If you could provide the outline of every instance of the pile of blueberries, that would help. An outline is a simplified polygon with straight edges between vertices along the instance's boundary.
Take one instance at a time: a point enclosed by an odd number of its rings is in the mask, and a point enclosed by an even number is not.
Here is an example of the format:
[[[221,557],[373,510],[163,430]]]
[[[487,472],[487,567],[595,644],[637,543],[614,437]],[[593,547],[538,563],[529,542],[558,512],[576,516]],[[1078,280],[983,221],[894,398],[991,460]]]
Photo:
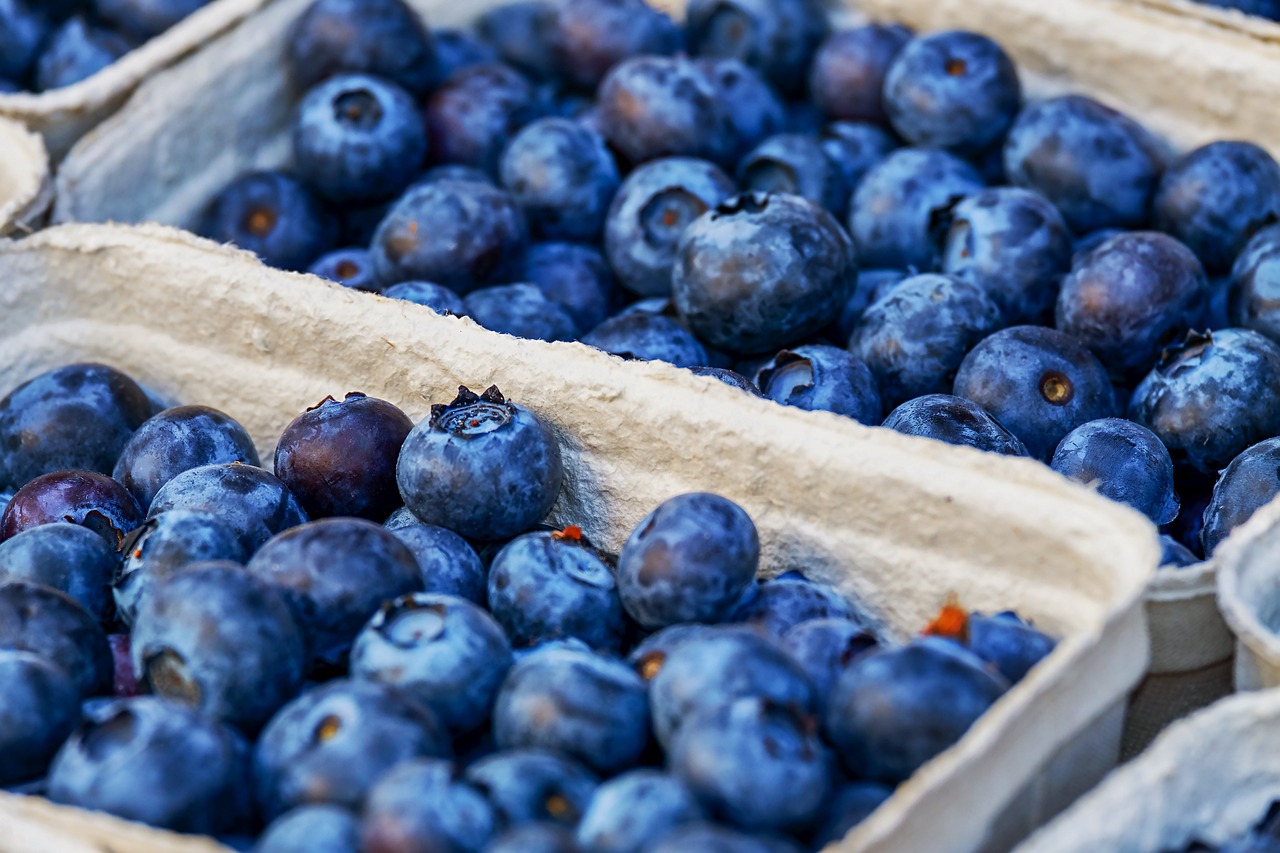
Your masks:
[[[625,358],[667,361],[791,406],[831,411],[901,432],[1041,461],[1162,524],[1165,565],[1193,565],[1280,488],[1280,177],[1280,166],[1257,145],[1225,140],[1174,158],[1133,119],[1081,95],[1025,103],[1016,67],[997,43],[968,31],[916,35],[899,26],[872,25],[837,31],[808,0],[692,0],[683,26],[638,0],[532,0],[490,11],[470,31],[430,30],[402,0],[317,0],[292,28],[286,48],[289,74],[301,92],[290,171],[259,171],[236,179],[209,205],[203,233],[253,250],[267,262],[469,317],[492,330],[546,340],[575,339]]]
[[[760,544],[752,519],[732,501],[707,492],[673,496],[639,523],[616,558],[593,547],[578,528],[544,526],[564,479],[559,444],[546,423],[493,388],[478,396],[465,388],[416,426],[391,403],[356,393],[309,408],[283,429],[269,474],[244,428],[224,412],[192,404],[164,409],[128,376],[101,364],[75,364],[39,375],[0,400],[0,474],[13,485],[0,522],[0,786],[178,831],[208,834],[257,853],[531,853],[744,853],[816,849],[844,835],[926,762],[956,742],[976,719],[1053,648],[1055,642],[1013,613],[967,614],[951,601],[921,636],[896,645],[872,634],[857,607],[795,570],[759,582]]]
[[[144,42],[162,33],[211,0],[0,0],[0,92],[43,91],[66,87],[92,76]]]

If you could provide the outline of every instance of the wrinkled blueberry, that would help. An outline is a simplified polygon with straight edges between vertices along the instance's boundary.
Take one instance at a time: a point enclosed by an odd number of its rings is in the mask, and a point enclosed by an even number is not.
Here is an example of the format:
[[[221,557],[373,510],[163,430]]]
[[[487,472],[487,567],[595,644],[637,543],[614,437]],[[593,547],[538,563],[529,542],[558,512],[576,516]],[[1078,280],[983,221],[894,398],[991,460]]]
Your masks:
[[[752,380],[730,369],[700,366],[690,368],[695,375],[713,378],[725,384],[745,392],[756,397],[764,396]]]

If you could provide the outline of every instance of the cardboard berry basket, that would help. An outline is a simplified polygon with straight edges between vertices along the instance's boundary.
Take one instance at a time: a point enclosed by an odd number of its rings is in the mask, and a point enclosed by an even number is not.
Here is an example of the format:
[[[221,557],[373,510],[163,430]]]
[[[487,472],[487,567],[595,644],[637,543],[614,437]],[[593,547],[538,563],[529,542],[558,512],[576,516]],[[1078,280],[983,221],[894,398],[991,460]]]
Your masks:
[[[1280,501],[1274,501],[1260,510],[1223,546],[1218,579],[1219,599],[1222,611],[1236,638],[1235,688],[1242,691],[1280,687],[1280,597],[1280,511]]]
[[[269,0],[214,0],[162,34],[149,40],[97,74],[71,86],[40,93],[0,94],[0,115],[17,120],[43,135],[54,160],[61,159],[81,136],[121,106],[139,84],[240,22],[264,5]]]
[[[1143,755],[1113,773],[1109,778],[1017,848],[1015,853],[1093,853],[1104,850],[1149,853],[1183,850],[1196,841],[1218,846],[1249,831],[1261,821],[1271,804],[1280,798],[1280,769],[1273,758],[1280,746],[1280,691],[1269,691],[1230,697],[1169,727]]]
[[[0,150],[5,153],[0,159],[0,236],[28,233],[40,225],[48,212],[52,202],[53,184],[47,152],[41,137],[16,122],[0,118]]]
[[[581,525],[590,539],[615,552],[645,513],[670,496],[696,490],[718,492],[741,504],[757,523],[763,545],[762,572],[802,569],[848,596],[892,642],[916,633],[951,593],[978,611],[1015,609],[1061,640],[1053,654],[991,708],[957,745],[928,764],[838,848],[845,851],[969,853],[1006,850],[1100,779],[1118,761],[1125,697],[1147,669],[1147,639],[1141,595],[1158,559],[1150,524],[1029,460],[1006,458],[868,427],[832,413],[791,410],[662,363],[626,362],[576,343],[545,344],[492,333],[467,320],[264,267],[248,254],[160,226],[67,225],[0,245],[0,280],[6,281],[0,323],[0,392],[42,370],[77,360],[94,359],[123,369],[164,398],[216,406],[241,421],[269,460],[278,434],[297,412],[325,397],[356,389],[392,401],[417,421],[462,384],[478,389],[494,385],[547,420],[561,443],[567,475],[553,520]],[[0,795],[0,851],[111,850],[115,853],[177,853],[211,849],[207,841],[174,837],[25,797]]]

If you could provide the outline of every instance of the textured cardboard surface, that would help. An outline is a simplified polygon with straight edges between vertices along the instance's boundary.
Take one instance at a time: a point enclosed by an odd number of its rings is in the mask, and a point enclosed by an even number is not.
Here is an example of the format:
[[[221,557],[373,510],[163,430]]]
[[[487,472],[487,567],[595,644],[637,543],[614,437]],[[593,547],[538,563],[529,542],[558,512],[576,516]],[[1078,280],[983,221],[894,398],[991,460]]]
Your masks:
[[[40,136],[29,131],[16,122],[0,118],[0,195],[0,236],[29,233],[41,224],[52,202],[53,185],[47,152]]]
[[[1274,501],[1261,509],[1224,544],[1219,561],[1221,568],[1218,578],[1219,601],[1223,614],[1237,641],[1235,685],[1238,691],[1280,688],[1280,501]]]
[[[668,496],[692,490],[719,491],[744,506],[759,526],[767,573],[799,567],[849,596],[893,638],[917,631],[951,591],[976,610],[1015,608],[1063,640],[1056,652],[978,722],[960,743],[921,771],[838,849],[877,851],[969,851],[1006,849],[1116,763],[1122,700],[1147,668],[1147,640],[1140,596],[1159,556],[1146,520],[1059,478],[1043,466],[869,428],[830,413],[789,410],[663,364],[625,362],[579,344],[521,341],[408,303],[359,294],[315,279],[266,269],[250,256],[162,227],[79,226],[53,228],[18,243],[0,243],[0,393],[41,370],[81,358],[118,365],[167,399],[213,405],[241,420],[269,460],[276,436],[297,412],[325,397],[357,389],[393,401],[417,420],[464,383],[478,389],[493,384],[548,419],[561,441],[566,465],[565,489],[552,515],[560,522],[580,523],[591,538],[614,550],[643,515]],[[66,832],[82,838],[108,839],[114,853],[207,849],[155,833],[117,834],[116,822],[13,797],[0,797],[0,823],[30,834]],[[79,848],[18,846],[21,833],[0,833],[0,851]]]

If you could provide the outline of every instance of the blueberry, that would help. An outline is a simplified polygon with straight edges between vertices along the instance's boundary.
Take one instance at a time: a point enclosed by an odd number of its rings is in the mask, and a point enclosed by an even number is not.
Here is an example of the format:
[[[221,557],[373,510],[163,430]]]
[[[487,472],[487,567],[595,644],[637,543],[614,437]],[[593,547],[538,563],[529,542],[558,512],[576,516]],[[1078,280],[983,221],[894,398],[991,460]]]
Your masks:
[[[1199,564],[1202,560],[1189,549],[1171,536],[1161,534],[1160,539],[1162,550],[1160,568],[1181,568]]]
[[[437,64],[432,37],[417,12],[403,0],[316,0],[295,20],[285,40],[285,62],[291,78],[298,87],[306,89],[331,76],[342,73],[366,73],[387,79],[420,96],[437,80]]]
[[[502,833],[485,849],[485,853],[581,853],[574,840],[574,833],[567,826],[547,821],[519,825]]]
[[[748,193],[723,203],[691,224],[680,240],[672,282],[675,304],[693,332],[713,345],[739,354],[781,349],[815,332],[834,320],[852,290],[857,268],[853,245],[830,213],[797,196]]]
[[[238,462],[255,466],[259,465],[259,458],[251,437],[237,421],[221,411],[205,406],[182,406],[164,410],[143,423],[126,444],[115,464],[112,476],[127,488],[144,510],[149,508],[157,492],[171,479],[181,473],[204,465]]]
[[[1280,20],[1280,4],[1273,0],[1197,0],[1206,5],[1229,9],[1234,9],[1271,20]]]
[[[329,805],[301,806],[285,813],[266,827],[253,849],[255,853],[358,853],[360,837],[360,821],[355,814],[345,808]]]
[[[1019,683],[1035,665],[1052,652],[1056,644],[1054,640],[1015,614],[1007,612],[990,616],[976,613],[969,616],[967,622],[968,637],[966,645],[970,651],[983,660],[996,667],[1000,674],[1011,684]]]
[[[1271,438],[1251,446],[1242,452],[1226,467],[1213,490],[1212,499],[1204,513],[1204,525],[1201,535],[1206,558],[1211,557],[1219,544],[1227,538],[1234,529],[1247,521],[1256,510],[1269,503],[1280,493],[1280,438]]]
[[[466,770],[465,778],[487,795],[503,826],[514,826],[541,821],[552,821],[574,827],[584,813],[599,783],[594,774],[573,759],[550,751],[538,749],[526,749],[499,752],[472,765]]]
[[[684,57],[640,56],[623,61],[613,68],[601,83],[598,95],[599,124],[605,139],[633,165],[664,157],[697,157],[724,164],[732,157],[737,141],[726,104],[720,102],[718,86],[701,66]]]
[[[274,535],[308,521],[308,517],[296,498],[278,478],[258,467],[237,463],[226,463],[202,466],[179,474],[163,486],[152,501],[148,519],[175,509],[211,513],[234,530],[246,552],[249,556]]]
[[[118,550],[126,535],[142,523],[144,515],[129,492],[115,480],[95,472],[73,470],[46,474],[34,479],[17,491],[0,517],[0,538],[8,539],[25,530],[51,523],[68,522],[86,527],[103,537],[109,545]]]
[[[82,698],[111,693],[113,669],[112,653],[98,620],[67,595],[49,587],[25,581],[9,581],[0,586],[0,649],[31,652],[58,666],[69,675]]]
[[[440,81],[447,80],[462,69],[479,65],[498,63],[500,59],[493,46],[481,40],[470,32],[454,29],[438,29],[433,32],[437,64],[437,76]]]
[[[744,833],[732,828],[707,822],[697,821],[680,825],[658,839],[657,843],[645,849],[645,853],[791,853],[797,849],[788,843],[757,833]]]
[[[813,55],[827,33],[827,18],[821,7],[810,0],[692,0],[685,11],[689,52],[697,56],[738,59],[758,71],[772,84],[789,93],[801,90]]]
[[[879,646],[876,639],[857,619],[836,616],[804,620],[788,629],[782,636],[782,644],[800,666],[816,689],[819,709],[825,706],[826,699],[840,675],[855,659]]]
[[[548,341],[572,340],[578,332],[574,319],[564,306],[550,299],[543,290],[532,284],[523,283],[488,287],[472,291],[464,297],[465,313],[486,329],[521,338]]]
[[[1137,381],[1155,365],[1164,347],[1184,337],[1187,330],[1201,326],[1208,294],[1208,283],[1200,263],[1188,248],[1168,236],[1149,231],[1119,235],[1097,247],[1078,262],[1062,284],[1055,312],[1055,326],[1088,346],[1118,380]]]
[[[480,728],[487,720],[495,698],[512,661],[510,644],[497,622],[478,606],[451,595],[415,594],[384,603],[358,635],[351,656],[352,677],[383,683],[400,689],[433,711],[441,723],[458,732]]]
[[[415,556],[398,538],[375,523],[353,518],[333,518],[309,522],[274,537],[252,556],[246,567],[249,573],[279,588],[309,642],[313,658],[330,664],[345,656],[363,625],[383,602],[422,589],[422,581]]]
[[[831,339],[846,342],[854,332],[867,308],[886,294],[898,284],[911,277],[907,272],[898,270],[859,270],[853,291],[845,303],[837,320],[827,330],[827,334]]]
[[[1062,278],[1070,269],[1073,250],[1071,234],[1059,211],[1044,197],[1032,191],[1010,187],[1000,187],[983,190],[961,201],[952,212],[951,224],[942,247],[942,268],[947,274],[980,285],[1010,323],[1044,323],[1049,320]]]
[[[456,853],[481,853],[497,829],[497,819],[493,808],[481,792],[462,778],[460,769],[450,761],[420,757],[400,764],[380,779],[370,791],[364,807],[360,835],[361,849],[372,851],[452,851]]]
[[[1241,329],[1226,329],[1202,335],[1191,334],[1182,345],[1168,349],[1158,365],[1135,389],[1129,413],[1132,420],[1152,430],[1168,448],[1175,464],[1185,464],[1207,475],[1221,470],[1247,447],[1280,433],[1280,347],[1257,333]]]
[[[1235,141],[1219,141],[1197,148],[1172,165],[1162,177],[1152,204],[1154,226],[1175,236],[1193,250],[1210,273],[1226,272],[1254,233],[1280,219],[1280,165],[1263,149],[1251,143]]]
[[[153,585],[158,581],[194,564],[212,561],[243,564],[249,556],[236,531],[213,513],[183,510],[171,510],[148,520],[125,539],[122,550],[124,557],[113,592],[118,615],[124,625],[132,625],[140,603],[149,596]]]
[[[980,406],[972,401],[947,394],[933,394],[919,397],[901,404],[888,415],[881,425],[904,434],[929,438],[955,445],[975,447],[980,450],[1011,456],[1028,456],[1029,452],[1020,439],[1004,427]]]
[[[409,548],[417,559],[425,591],[463,598],[477,604],[484,604],[486,599],[486,570],[473,548],[461,537],[447,529],[414,521],[399,527],[386,527]]]
[[[936,231],[959,201],[983,188],[983,180],[970,165],[948,153],[932,149],[907,148],[894,151],[867,172],[854,194],[850,205],[849,228],[863,265],[874,268],[933,270],[940,262]]]
[[[802,134],[782,134],[769,137],[739,162],[737,174],[742,189],[767,193],[798,195],[824,207],[834,215],[841,216],[845,211],[851,190],[845,180],[844,172],[828,154],[825,147],[816,137]]]
[[[42,13],[42,9],[32,7],[28,0],[0,0],[0,76],[13,80],[16,88],[17,82],[26,80],[52,28],[50,20]]]
[[[26,581],[50,587],[69,596],[102,624],[108,624],[112,611],[111,588],[120,560],[116,550],[99,535],[79,525],[55,523],[29,529],[0,544],[0,584],[15,581]]]
[[[518,647],[550,639],[577,638],[598,649],[615,651],[621,648],[626,625],[614,575],[594,549],[582,541],[576,528],[568,528],[563,533],[534,532],[515,538],[499,552],[490,569],[488,581],[488,597],[490,610]]]
[[[667,658],[676,647],[692,638],[713,633],[712,626],[698,623],[678,623],[659,630],[643,639],[631,650],[626,659],[628,664],[646,681],[651,681],[661,670]]]
[[[495,49],[502,61],[536,78],[549,78],[557,72],[556,44],[558,12],[557,6],[543,0],[516,0],[491,9],[481,14],[475,22],[477,36]]]
[[[532,230],[544,238],[588,241],[598,238],[603,228],[604,218],[619,183],[617,167],[602,138],[577,122],[561,118],[545,118],[528,125],[513,138],[502,157],[499,171],[502,182],[526,213]]]
[[[637,769],[620,775],[599,786],[575,832],[579,848],[596,853],[643,853],[652,844],[675,827],[702,819],[704,814],[692,791],[679,779],[657,770]]]
[[[924,274],[906,279],[865,310],[849,341],[849,350],[867,365],[878,383],[885,406],[894,407],[917,396],[945,391],[952,387],[956,373],[969,350],[984,338],[1004,325],[1002,313],[981,285],[944,274]]]
[[[644,627],[652,629],[684,622],[714,622],[727,617],[755,577],[760,557],[759,539],[754,523],[743,509],[728,499],[708,493],[691,493],[669,499],[640,521],[622,548],[617,569],[618,591],[626,611]]]
[[[393,767],[415,757],[447,758],[451,750],[445,731],[432,713],[397,690],[371,682],[336,679],[306,692],[282,708],[269,722],[255,745],[253,760],[256,801],[263,818],[270,820],[299,805],[326,803],[358,810],[373,785]]]
[[[892,61],[885,78],[884,107],[893,128],[912,145],[942,148],[965,154],[977,154],[1001,138],[1012,123],[1021,104],[1021,89],[1015,65],[998,44],[977,33],[956,30],[929,34],[909,41]]]
[[[920,767],[956,743],[970,727],[1009,687],[1007,680],[985,668],[980,659],[948,641],[927,637],[897,649],[872,652],[855,661],[840,677],[830,697],[825,718],[826,735],[847,768],[861,778],[893,784],[906,780]]]
[[[635,313],[615,316],[603,322],[581,338],[582,343],[627,359],[662,361],[681,367],[692,367],[706,363],[708,357],[705,348],[689,330],[675,319],[664,315]]]
[[[1145,223],[1149,204],[1163,166],[1159,145],[1147,130],[1128,117],[1096,101],[1080,95],[1070,95],[1027,105],[1016,119],[1005,144],[1004,158],[1007,175],[1013,185],[1037,190],[1057,206],[1072,229],[1079,234],[1110,227],[1138,228]]]
[[[816,723],[795,710],[760,697],[747,697],[700,713],[684,723],[676,735],[668,758],[673,774],[687,783],[699,799],[715,814],[744,829],[766,831],[804,828],[820,813],[831,784],[832,758],[816,732]]]
[[[875,378],[864,362],[840,348],[822,345],[804,345],[780,352],[762,368],[757,376],[762,393],[777,402],[807,410],[832,411],[871,425],[878,424],[883,411]]]
[[[439,314],[459,316],[465,315],[466,309],[462,299],[455,291],[442,285],[419,281],[407,281],[393,285],[382,290],[381,295],[390,298],[402,300],[427,307]]]
[[[36,63],[34,81],[36,90],[43,91],[63,88],[88,79],[109,66],[132,49],[132,44],[117,32],[96,26],[85,17],[77,15],[54,30],[44,45]]]
[[[788,117],[786,107],[774,89],[752,69],[736,59],[701,59],[696,63],[716,89],[719,101],[732,107],[726,115],[733,138],[731,162],[735,162],[767,138],[781,132],[787,127]]]
[[[1106,369],[1082,344],[1062,332],[1041,327],[1017,326],[994,333],[974,347],[963,360],[956,375],[953,394],[975,402],[1022,441],[1033,457],[1047,460],[1063,437],[1078,425],[1115,414],[1115,399]]]
[[[568,0],[559,6],[555,30],[555,44],[559,70],[573,84],[588,90],[594,89],[615,65],[638,54],[674,54],[681,46],[681,31],[667,14],[646,4],[641,0]]]
[[[274,171],[256,171],[240,176],[223,189],[209,205],[200,228],[201,235],[220,242],[227,242],[254,253],[271,266],[294,271],[303,271],[334,244],[337,228],[332,216],[308,187],[293,176]]]
[[[793,627],[814,619],[838,618],[855,619],[855,614],[849,603],[828,587],[811,582],[802,575],[792,576],[788,573],[762,583],[748,592],[729,616],[727,621],[745,624],[764,633],[780,639]]]
[[[762,393],[752,380],[730,369],[710,367],[697,366],[690,369],[696,375],[713,378],[725,384],[756,397],[763,397]]]
[[[827,126],[820,131],[820,139],[824,151],[843,176],[847,193],[852,193],[869,170],[898,147],[898,142],[887,132],[873,124],[837,121]]]
[[[533,243],[525,253],[518,279],[536,286],[550,299],[558,303],[569,313],[578,329],[584,331],[594,328],[605,320],[614,290],[612,274],[601,252],[596,247],[572,243]]]
[[[1118,418],[1107,418],[1080,425],[1065,436],[1058,446],[1050,463],[1052,468],[1067,477],[1086,484],[1095,484],[1099,493],[1113,500],[1128,504],[1146,515],[1157,525],[1168,523],[1177,515],[1179,503],[1174,491],[1174,467],[1168,452],[1157,436],[1143,426]]]
[[[376,277],[384,286],[417,279],[441,284],[463,294],[472,289],[504,278],[517,262],[527,239],[526,222],[513,196],[489,184],[441,178],[411,190],[396,203],[376,231],[371,249]]]
[[[1212,490],[1218,478],[1217,470],[1211,475],[1203,474],[1188,466],[1175,466],[1176,490],[1181,499],[1182,508],[1172,523],[1161,528],[1161,532],[1169,535],[1199,560],[1204,560],[1203,545],[1201,541],[1205,512],[1212,498]]]
[[[604,238],[606,254],[619,283],[632,293],[642,296],[670,295],[672,272],[679,240],[690,223],[734,194],[736,185],[720,169],[708,162],[689,158],[670,158],[651,162],[637,168],[622,183],[609,211]]]
[[[899,25],[873,24],[837,32],[825,39],[817,51],[809,71],[808,85],[814,103],[831,119],[882,124],[887,122],[883,99],[885,77],[894,59],[911,39],[910,31]]]
[[[440,163],[462,164],[480,169],[491,175],[496,174],[502,152],[514,135],[538,114],[537,94],[532,84],[519,72],[501,63],[469,67],[459,71],[435,91],[427,103],[425,115],[430,149],[433,159]]]
[[[55,753],[74,729],[80,714],[80,693],[71,678],[56,664],[28,651],[0,650],[0,784],[7,786],[43,775]]]
[[[649,680],[651,709],[655,735],[669,749],[680,727],[700,713],[711,711],[745,697],[759,697],[780,706],[792,706],[805,713],[815,708],[815,690],[802,669],[776,640],[747,626],[717,626],[700,631],[673,645],[663,661],[651,656],[640,666],[659,669]]]
[[[6,484],[15,490],[41,474],[77,468],[109,474],[134,431],[154,413],[144,390],[125,374],[101,364],[81,363],[48,371],[18,386],[0,401],[0,463]]]
[[[86,710],[84,720],[59,751],[50,770],[48,798],[55,802],[97,811],[175,831],[204,834],[231,833],[248,830],[251,815],[246,744],[234,730],[183,705],[153,696],[113,700]]]
[[[381,521],[400,503],[395,478],[395,467],[400,449],[413,426],[412,422],[396,405],[352,391],[339,401],[330,396],[298,416],[285,428],[275,449],[274,468],[276,475],[295,496],[310,518],[349,516]]]
[[[1249,241],[1236,259],[1231,274],[1229,288],[1230,302],[1230,319],[1233,324],[1259,332],[1274,341],[1280,341],[1280,301],[1277,297],[1280,290],[1280,224],[1262,229]]]
[[[210,2],[210,0],[94,0],[94,9],[105,22],[139,40],[146,40],[161,34]]]
[[[527,530],[546,516],[559,493],[563,473],[559,445],[543,421],[527,409],[507,401],[495,387],[478,397],[462,386],[457,397],[450,405],[433,405],[431,417],[416,426],[404,443],[397,466],[397,480],[406,505],[422,522],[446,527],[464,536],[484,540],[502,539]]]
[[[815,849],[839,842],[854,828],[873,813],[893,795],[893,789],[881,783],[863,781],[850,783],[835,790],[830,799],[813,836]]]

